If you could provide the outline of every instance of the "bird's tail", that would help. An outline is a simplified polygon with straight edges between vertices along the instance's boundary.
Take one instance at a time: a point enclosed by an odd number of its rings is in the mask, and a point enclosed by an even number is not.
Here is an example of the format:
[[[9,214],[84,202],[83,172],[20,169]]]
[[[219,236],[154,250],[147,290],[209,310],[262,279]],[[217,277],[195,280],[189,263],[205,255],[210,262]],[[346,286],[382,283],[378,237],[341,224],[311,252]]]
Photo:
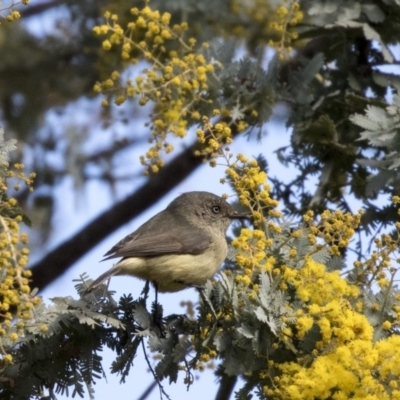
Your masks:
[[[98,287],[105,281],[115,275],[119,273],[121,268],[119,266],[115,266],[105,272],[90,284],[86,290],[86,293],[90,293]]]

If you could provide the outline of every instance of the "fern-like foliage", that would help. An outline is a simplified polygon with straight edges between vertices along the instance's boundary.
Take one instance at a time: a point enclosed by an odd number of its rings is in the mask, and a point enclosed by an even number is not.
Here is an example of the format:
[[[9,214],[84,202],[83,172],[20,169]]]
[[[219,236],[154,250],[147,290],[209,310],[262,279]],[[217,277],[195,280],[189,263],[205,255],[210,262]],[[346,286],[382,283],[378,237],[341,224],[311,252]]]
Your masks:
[[[400,95],[394,95],[392,104],[384,108],[371,105],[366,107],[365,114],[354,114],[349,118],[353,123],[364,129],[361,133],[359,140],[366,140],[370,145],[379,149],[385,149],[385,154],[379,158],[360,158],[358,161],[359,164],[379,171],[370,179],[367,186],[367,190],[370,195],[376,194],[383,190],[388,186],[393,186],[398,193],[400,189],[400,180],[399,175],[400,159],[399,155],[400,147]]]

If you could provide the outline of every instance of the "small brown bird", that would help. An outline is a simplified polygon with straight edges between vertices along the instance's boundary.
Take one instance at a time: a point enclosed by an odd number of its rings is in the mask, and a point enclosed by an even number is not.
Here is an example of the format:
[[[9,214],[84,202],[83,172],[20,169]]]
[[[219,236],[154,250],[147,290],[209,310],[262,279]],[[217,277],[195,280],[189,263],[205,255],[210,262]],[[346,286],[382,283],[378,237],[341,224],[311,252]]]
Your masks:
[[[122,257],[113,267],[101,275],[87,288],[88,293],[112,276],[117,275],[129,275],[153,282],[157,290],[161,292],[175,292],[189,287],[204,285],[217,271],[227,254],[226,232],[232,220],[249,218],[242,215],[238,215],[224,199],[209,192],[194,191],[182,194],[171,202],[166,209],[157,214],[141,226],[134,232],[124,238],[105,254],[105,260]]]

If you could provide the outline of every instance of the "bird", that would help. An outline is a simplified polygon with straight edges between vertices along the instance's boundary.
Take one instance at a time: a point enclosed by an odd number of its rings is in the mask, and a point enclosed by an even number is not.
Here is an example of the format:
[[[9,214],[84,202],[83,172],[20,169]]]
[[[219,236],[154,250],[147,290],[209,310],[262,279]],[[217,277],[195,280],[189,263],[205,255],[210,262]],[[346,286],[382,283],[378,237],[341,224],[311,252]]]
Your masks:
[[[128,235],[111,248],[104,256],[103,261],[116,258],[121,258],[113,267],[101,275],[88,286],[86,292],[91,292],[105,281],[115,275],[128,275],[152,282],[158,292],[176,292],[191,287],[200,287],[213,277],[226,257],[228,248],[226,238],[226,232],[231,222],[236,219],[247,219],[247,215],[238,215],[225,199],[212,193],[201,191],[185,192],[173,200],[165,209],[151,218],[132,233]]]

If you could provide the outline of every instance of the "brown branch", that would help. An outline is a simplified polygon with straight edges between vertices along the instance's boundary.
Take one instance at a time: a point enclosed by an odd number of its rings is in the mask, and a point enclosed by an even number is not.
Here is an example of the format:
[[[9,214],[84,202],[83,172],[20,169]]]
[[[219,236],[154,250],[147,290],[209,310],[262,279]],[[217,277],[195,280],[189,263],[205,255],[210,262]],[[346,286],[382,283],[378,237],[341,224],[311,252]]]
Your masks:
[[[47,11],[53,8],[54,8],[66,5],[66,4],[65,0],[54,0],[50,2],[43,2],[35,4],[30,4],[27,8],[23,7],[19,10],[22,17],[29,17],[37,15]]]
[[[238,377],[234,375],[232,376],[225,374],[223,374],[220,381],[218,391],[216,395],[215,400],[229,400],[237,381]]]
[[[136,191],[104,212],[83,228],[72,237],[51,251],[41,260],[31,267],[33,271],[33,280],[31,287],[37,287],[41,289],[50,284],[92,248],[121,226],[137,216],[150,207],[191,174],[196,168],[202,164],[202,158],[193,156],[197,144],[193,144],[161,169],[159,173],[152,175],[145,184]]]

